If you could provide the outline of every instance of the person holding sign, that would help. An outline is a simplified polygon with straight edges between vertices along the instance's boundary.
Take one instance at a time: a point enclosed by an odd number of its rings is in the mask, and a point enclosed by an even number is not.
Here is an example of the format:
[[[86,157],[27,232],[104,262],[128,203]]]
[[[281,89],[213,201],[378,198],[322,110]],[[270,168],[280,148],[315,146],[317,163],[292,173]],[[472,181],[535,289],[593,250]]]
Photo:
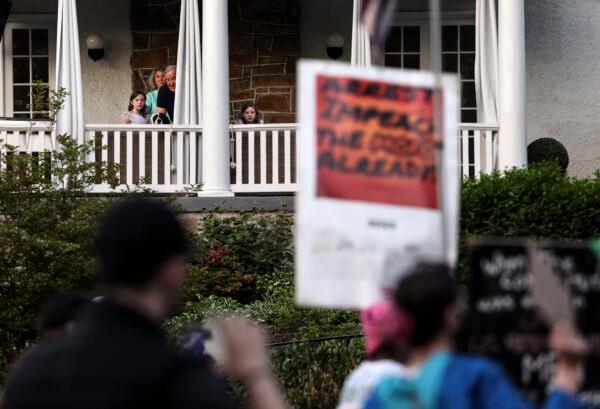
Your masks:
[[[519,392],[499,365],[484,357],[458,355],[453,352],[454,339],[460,325],[460,316],[457,293],[457,284],[450,274],[450,269],[444,264],[434,264],[420,263],[401,280],[395,292],[395,301],[413,320],[414,330],[409,338],[410,350],[407,361],[408,368],[414,370],[415,376],[388,378],[379,383],[364,407],[365,409],[404,408],[444,409],[449,408],[514,409],[534,407]],[[549,345],[556,357],[552,387],[544,407],[548,409],[577,409],[586,407],[575,398],[580,382],[578,374],[587,349],[585,342],[577,335],[570,324],[562,322],[553,325]]]

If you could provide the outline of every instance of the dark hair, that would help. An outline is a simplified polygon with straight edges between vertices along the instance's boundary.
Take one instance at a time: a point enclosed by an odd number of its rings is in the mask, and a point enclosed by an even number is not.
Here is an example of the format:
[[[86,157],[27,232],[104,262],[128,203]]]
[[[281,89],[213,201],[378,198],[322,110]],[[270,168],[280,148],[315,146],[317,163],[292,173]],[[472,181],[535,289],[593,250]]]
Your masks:
[[[162,264],[170,258],[188,252],[191,248],[184,230],[169,207],[162,200],[142,199],[132,199],[121,203],[108,211],[100,224],[95,244],[95,253],[99,257],[101,266],[100,277],[107,285],[121,285],[133,287],[141,287],[147,284],[152,280]]]
[[[451,274],[450,268],[445,263],[420,262],[400,281],[394,295],[396,304],[412,317],[414,323],[413,334],[411,341],[413,346],[422,346],[433,340],[440,332],[444,325],[445,314],[447,307],[453,304],[457,298],[457,285]]]
[[[251,102],[248,102],[243,104],[241,109],[240,116],[242,123],[247,124],[247,123],[244,117],[244,114],[247,109],[251,107],[255,110],[255,118],[253,122],[251,123],[258,124],[259,122],[259,112],[256,107],[255,103]]]
[[[73,293],[64,293],[49,296],[41,306],[39,317],[39,327],[42,332],[47,331],[61,329],[68,323],[74,320],[76,316],[85,306],[91,304],[91,300],[83,294]]]
[[[133,109],[133,105],[131,101],[137,97],[137,96],[142,95],[146,98],[146,94],[144,92],[139,90],[135,90],[131,95],[129,99],[128,111],[132,111]],[[147,108],[145,104],[144,107],[141,111],[140,114],[143,116],[147,115],[146,114],[146,110]]]

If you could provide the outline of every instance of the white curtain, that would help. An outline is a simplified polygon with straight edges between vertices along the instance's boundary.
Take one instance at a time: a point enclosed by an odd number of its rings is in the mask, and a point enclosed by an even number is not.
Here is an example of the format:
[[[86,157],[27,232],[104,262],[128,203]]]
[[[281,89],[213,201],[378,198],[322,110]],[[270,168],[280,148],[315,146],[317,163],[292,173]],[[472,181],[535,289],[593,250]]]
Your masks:
[[[181,8],[177,63],[177,82],[175,98],[174,115],[174,124],[192,124],[197,125],[201,124],[201,53],[199,12],[197,0],[182,0]]]
[[[59,0],[58,7],[56,68],[56,90],[63,88],[69,93],[64,102],[64,106],[57,116],[56,131],[57,135],[70,134],[80,143],[84,143],[84,124],[81,69],[79,38],[77,15],[76,0]]]
[[[482,123],[493,124],[497,123],[498,79],[498,44],[497,21],[497,13],[496,0],[476,0],[476,49],[475,76],[476,96],[478,111],[478,122]]]
[[[372,60],[370,37],[368,32],[365,28],[362,20],[361,11],[362,0],[354,0],[352,34],[351,57],[351,64],[354,66],[371,66]]]
[[[201,57],[200,26],[198,0],[182,0],[181,4],[177,64],[176,84],[174,115],[174,124],[200,125],[202,121],[201,98]],[[190,183],[189,176],[189,162],[190,146],[189,135],[186,133],[184,141],[184,183]],[[201,147],[198,142],[195,154],[198,159],[196,173],[200,181],[201,158]]]

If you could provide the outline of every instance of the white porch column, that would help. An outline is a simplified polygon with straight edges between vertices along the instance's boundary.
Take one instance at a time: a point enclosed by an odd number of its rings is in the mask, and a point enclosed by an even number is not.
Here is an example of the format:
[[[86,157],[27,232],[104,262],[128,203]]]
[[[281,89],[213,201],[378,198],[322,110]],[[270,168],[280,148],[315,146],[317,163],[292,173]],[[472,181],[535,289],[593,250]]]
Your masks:
[[[499,52],[498,83],[499,103],[498,109],[499,131],[498,142],[499,170],[514,166],[521,167],[527,165],[526,108],[526,77],[525,52],[524,0],[500,0],[498,4],[498,32]]]
[[[203,191],[199,195],[206,196],[233,196],[230,183],[229,124],[229,52],[228,29],[228,2],[223,0],[203,0],[202,27],[203,64],[202,87],[203,147],[202,152],[204,183]]]

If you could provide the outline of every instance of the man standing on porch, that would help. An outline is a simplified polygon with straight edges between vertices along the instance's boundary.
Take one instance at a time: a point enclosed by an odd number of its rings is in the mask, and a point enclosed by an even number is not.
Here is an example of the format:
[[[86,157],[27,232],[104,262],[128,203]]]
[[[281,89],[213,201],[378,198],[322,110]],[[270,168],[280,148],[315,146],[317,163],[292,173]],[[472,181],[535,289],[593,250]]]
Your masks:
[[[176,85],[176,66],[171,65],[165,68],[165,82],[158,91],[157,104],[157,113],[168,116],[168,122],[163,121],[163,123],[172,123],[174,118],[175,95]]]

